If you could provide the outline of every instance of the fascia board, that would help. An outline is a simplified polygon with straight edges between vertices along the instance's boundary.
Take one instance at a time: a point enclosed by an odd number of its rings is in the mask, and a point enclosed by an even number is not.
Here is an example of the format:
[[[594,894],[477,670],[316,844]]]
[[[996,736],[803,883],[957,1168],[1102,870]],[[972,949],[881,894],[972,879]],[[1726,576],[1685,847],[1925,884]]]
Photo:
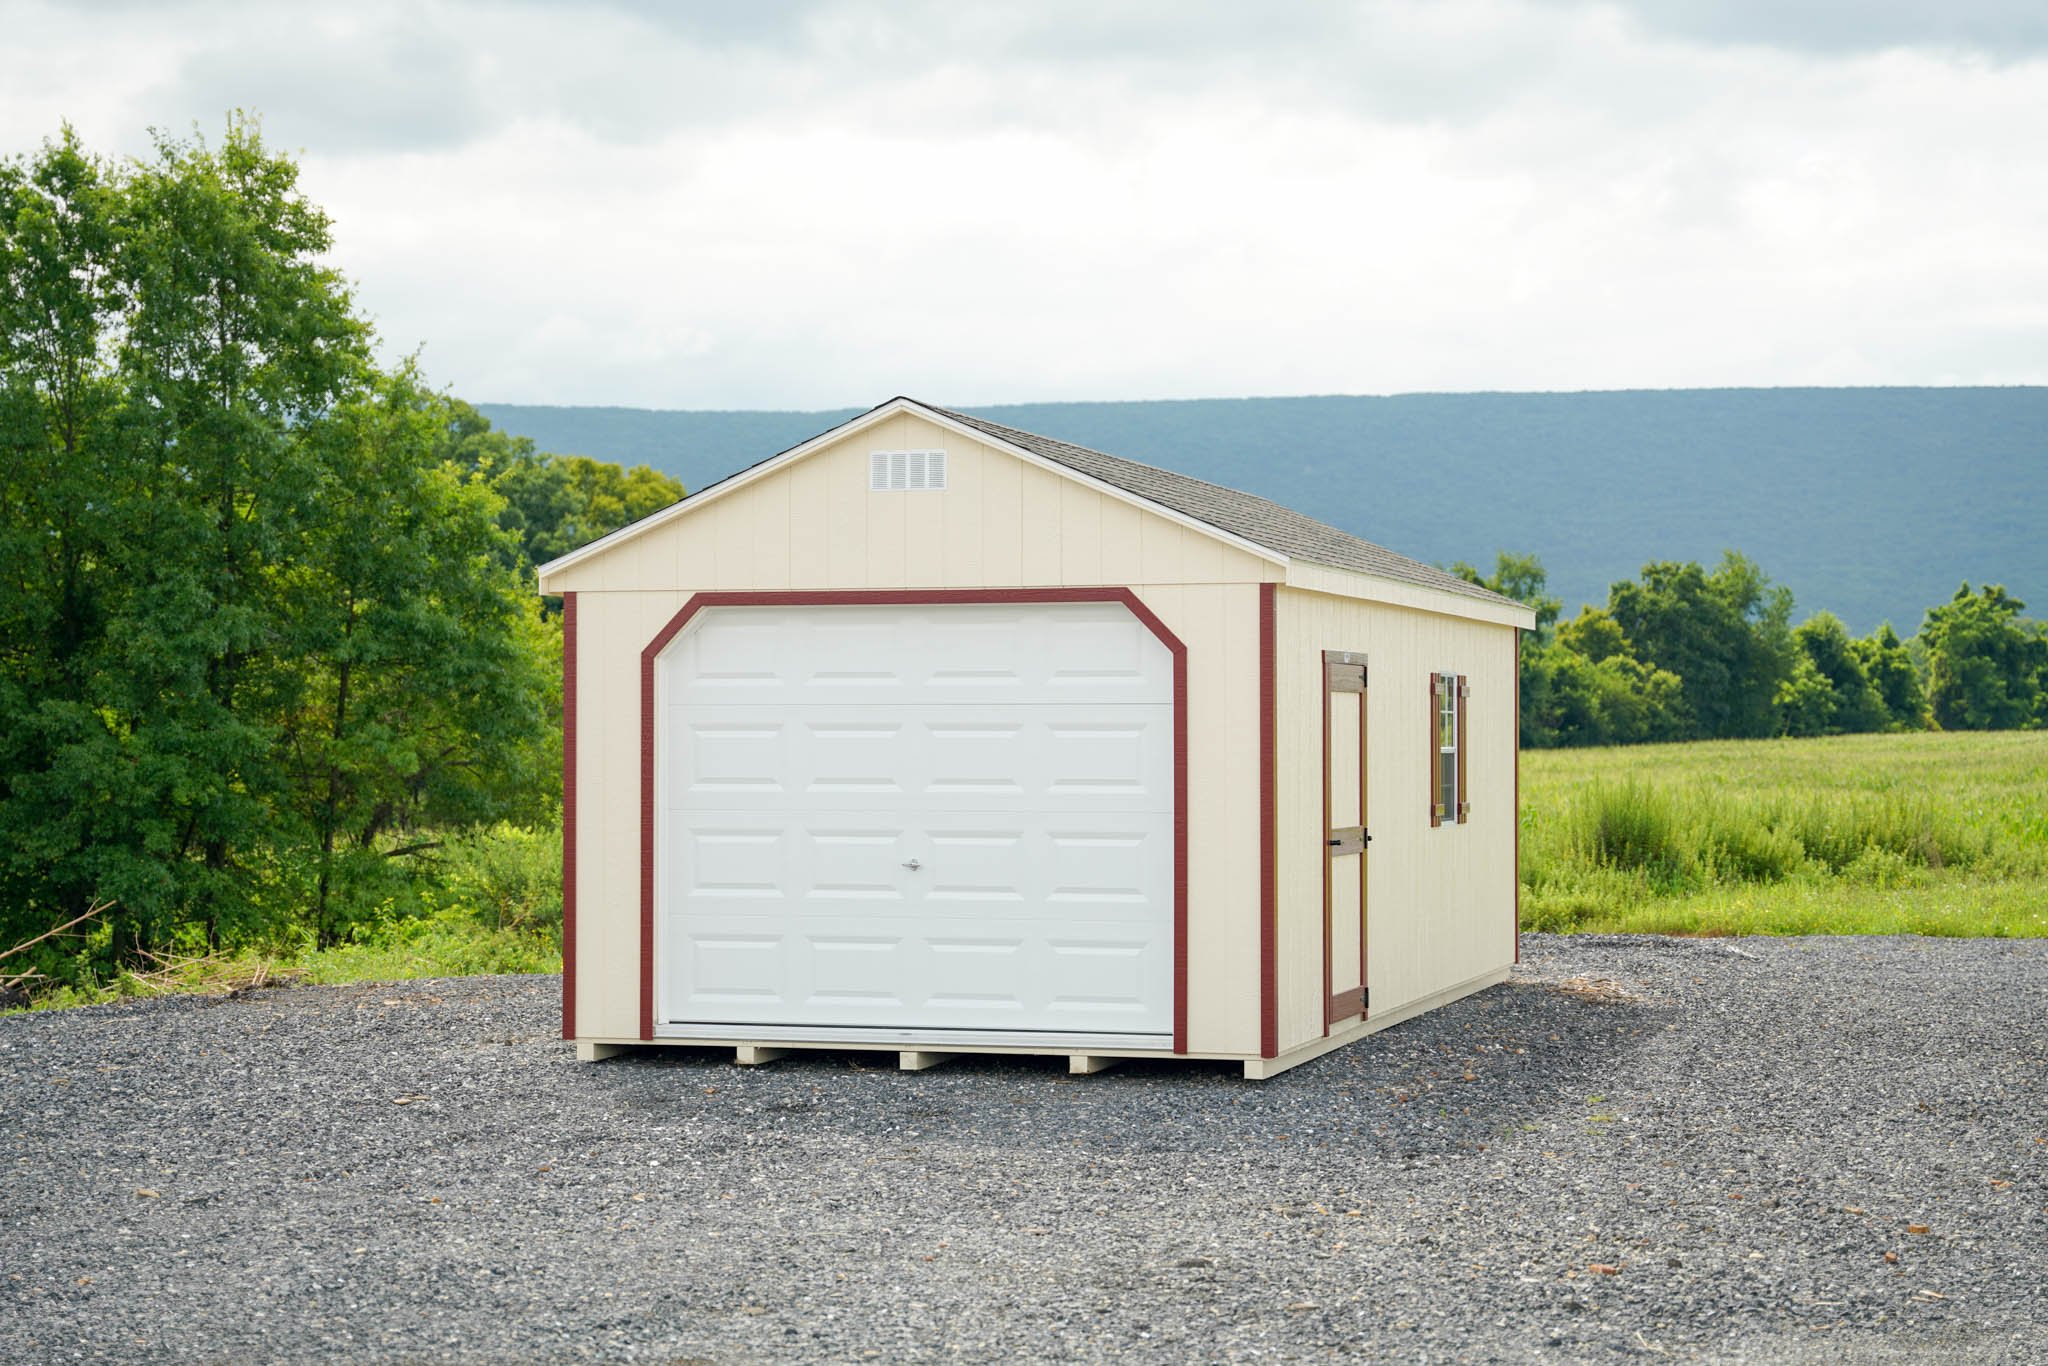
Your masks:
[[[1491,602],[1417,584],[1299,560],[1289,565],[1285,582],[1287,587],[1409,608],[1533,631],[1536,621],[1534,610],[1517,604]]]

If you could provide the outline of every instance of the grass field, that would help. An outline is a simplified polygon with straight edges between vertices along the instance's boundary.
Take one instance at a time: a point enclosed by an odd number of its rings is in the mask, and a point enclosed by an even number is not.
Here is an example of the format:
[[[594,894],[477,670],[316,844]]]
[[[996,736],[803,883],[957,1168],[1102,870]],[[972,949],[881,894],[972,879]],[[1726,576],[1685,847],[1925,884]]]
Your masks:
[[[2048,936],[2048,732],[1886,735],[1525,752],[1522,757],[1522,924],[1529,930],[1669,933],[1694,935],[1896,933],[1960,936]]]

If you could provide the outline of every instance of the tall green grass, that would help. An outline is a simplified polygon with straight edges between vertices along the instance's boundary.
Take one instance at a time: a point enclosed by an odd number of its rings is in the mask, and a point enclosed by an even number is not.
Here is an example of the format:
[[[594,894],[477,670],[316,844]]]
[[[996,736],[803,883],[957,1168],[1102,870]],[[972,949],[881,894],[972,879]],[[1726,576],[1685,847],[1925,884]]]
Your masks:
[[[1537,930],[1620,930],[1688,933],[1924,933],[1966,935],[2048,935],[2048,733],[1912,734],[1524,753],[1521,868],[1524,927]]]

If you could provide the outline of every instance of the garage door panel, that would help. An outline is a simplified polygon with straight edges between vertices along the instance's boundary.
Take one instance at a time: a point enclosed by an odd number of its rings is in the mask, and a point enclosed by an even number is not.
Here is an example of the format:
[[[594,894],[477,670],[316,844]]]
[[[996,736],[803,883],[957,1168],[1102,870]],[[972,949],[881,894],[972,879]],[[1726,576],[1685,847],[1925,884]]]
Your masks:
[[[676,972],[667,984],[680,1022],[856,1026],[1043,1029],[1078,1032],[1155,1033],[1171,1025],[1170,957],[1148,938],[1118,934],[1075,935],[1066,921],[1042,918],[1016,923],[1011,934],[931,932],[912,918],[873,920],[857,935],[802,917],[787,940],[711,932],[692,936],[691,971]]]
[[[855,702],[971,703],[990,700],[1021,701],[1171,703],[1172,661],[1148,630],[1117,602],[989,605],[849,606],[815,609],[721,607],[702,611],[662,658],[676,686],[671,700],[695,706],[768,696],[794,703]]]
[[[924,708],[907,705],[775,707],[758,703],[712,709],[669,708],[666,801],[672,810],[728,806],[797,811],[844,804],[855,797],[875,810],[1171,810],[1172,707],[1042,706]]]

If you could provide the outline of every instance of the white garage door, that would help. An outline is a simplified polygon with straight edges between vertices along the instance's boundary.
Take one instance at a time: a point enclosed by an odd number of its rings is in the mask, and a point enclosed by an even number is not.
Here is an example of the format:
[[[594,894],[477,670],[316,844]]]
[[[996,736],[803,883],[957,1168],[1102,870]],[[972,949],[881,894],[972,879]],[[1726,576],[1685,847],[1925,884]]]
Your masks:
[[[657,880],[661,1018],[670,1026],[750,1026],[828,1036],[839,1030],[1170,1037],[1172,1018],[1172,660],[1165,646],[1115,602],[982,605],[723,607],[702,611],[660,658]]]

